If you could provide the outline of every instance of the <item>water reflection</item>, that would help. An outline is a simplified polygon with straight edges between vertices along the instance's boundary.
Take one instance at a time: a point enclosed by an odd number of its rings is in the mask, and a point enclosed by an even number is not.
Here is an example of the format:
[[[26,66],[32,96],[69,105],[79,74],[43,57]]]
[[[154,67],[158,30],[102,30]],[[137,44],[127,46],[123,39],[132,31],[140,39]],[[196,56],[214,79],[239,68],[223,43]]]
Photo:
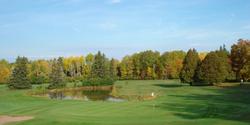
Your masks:
[[[61,91],[56,91],[50,92],[49,91],[48,96],[50,99],[65,100],[76,100],[93,101],[107,101],[116,102],[120,102],[124,101],[124,99],[118,98],[116,98],[112,96],[111,95],[112,90],[74,90],[66,91],[68,90],[65,90]]]
[[[86,91],[82,91],[82,95],[83,95],[89,99],[89,100],[96,101],[100,100],[104,101],[108,99],[110,96],[111,91],[97,90],[90,90],[92,91],[88,90]]]

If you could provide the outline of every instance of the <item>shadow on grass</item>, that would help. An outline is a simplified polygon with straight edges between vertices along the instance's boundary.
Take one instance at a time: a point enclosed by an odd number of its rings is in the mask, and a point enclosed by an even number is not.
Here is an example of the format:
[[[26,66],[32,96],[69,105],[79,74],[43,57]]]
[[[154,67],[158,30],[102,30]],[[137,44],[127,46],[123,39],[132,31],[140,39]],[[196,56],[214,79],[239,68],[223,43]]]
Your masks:
[[[250,124],[250,84],[246,84],[244,85],[230,86],[215,88],[199,88],[201,89],[205,89],[205,91],[210,91],[209,94],[205,94],[205,92],[200,94],[182,95],[168,95],[179,100],[181,101],[170,102],[167,102],[167,101],[157,106],[159,108],[170,111],[173,111],[174,115],[178,116],[185,119],[197,119],[212,118],[228,120],[232,120],[236,121],[245,122]]]

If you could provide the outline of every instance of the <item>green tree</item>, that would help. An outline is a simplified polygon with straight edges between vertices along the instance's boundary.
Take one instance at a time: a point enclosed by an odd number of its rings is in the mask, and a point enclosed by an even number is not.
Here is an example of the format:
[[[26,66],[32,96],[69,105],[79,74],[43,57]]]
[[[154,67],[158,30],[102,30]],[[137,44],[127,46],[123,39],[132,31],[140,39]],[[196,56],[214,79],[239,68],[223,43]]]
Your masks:
[[[108,58],[106,58],[105,54],[104,54],[99,51],[98,52],[94,57],[94,60],[91,69],[91,76],[89,77],[85,80],[82,83],[83,86],[91,86],[108,85],[113,85],[114,83],[114,79],[111,75],[111,68],[114,69],[115,69],[115,66],[112,64],[116,63],[114,61],[114,59],[112,63],[111,63]],[[112,74],[115,74],[115,71],[112,71]]]
[[[228,74],[228,70],[225,64],[224,59],[217,53],[219,52],[210,52],[205,58],[202,62],[197,71],[197,78],[198,78],[196,82],[198,83],[195,83],[201,85],[205,84],[209,84],[212,85],[216,83],[220,83],[225,81]]]
[[[164,79],[165,77],[163,76],[165,76],[164,72],[165,74],[164,70],[165,72],[164,64],[162,60],[161,61],[161,56],[157,61],[155,67],[155,72],[158,80],[159,79]]]
[[[25,57],[18,57],[16,60],[15,66],[12,72],[12,73],[9,84],[8,85],[9,88],[14,89],[26,89],[31,88],[31,85],[28,78],[28,59]]]
[[[39,60],[31,62],[30,69],[30,75],[29,73],[30,80],[32,84],[40,84],[49,82],[49,75],[51,71],[51,67],[50,67],[48,62],[44,60]]]
[[[246,73],[246,72],[241,70],[245,69],[247,68],[245,67],[249,67],[245,65],[248,65],[250,60],[250,41],[248,40],[239,39],[237,44],[234,44],[231,48],[231,54],[232,68],[233,70],[236,74],[236,78],[238,81],[243,78],[244,79],[245,79],[243,74],[241,73]]]
[[[223,65],[223,66],[226,70],[225,74],[226,76],[226,80],[231,80],[235,79],[234,76],[234,72],[233,74],[231,63],[229,50],[228,52],[225,46],[226,45],[224,45],[222,46],[221,46],[219,50],[215,51],[216,54],[220,57],[221,61],[221,62]]]
[[[91,71],[92,77],[100,78],[104,78],[108,76],[109,74],[109,62],[105,55],[103,54],[99,51],[95,56],[94,61],[92,65],[92,69]]]
[[[57,59],[55,59],[52,61],[52,65],[51,69],[52,67],[51,71],[52,69],[50,76],[50,84],[48,88],[51,89],[61,88],[65,86],[66,85],[64,81],[64,77],[65,75],[63,71],[63,60],[61,57]]]
[[[200,62],[200,60],[199,55],[195,49],[190,49],[187,53],[187,54],[184,59],[183,64],[183,66],[180,72],[180,78],[181,82],[186,83],[190,83],[192,86],[193,81],[194,83],[194,78],[196,70]]]

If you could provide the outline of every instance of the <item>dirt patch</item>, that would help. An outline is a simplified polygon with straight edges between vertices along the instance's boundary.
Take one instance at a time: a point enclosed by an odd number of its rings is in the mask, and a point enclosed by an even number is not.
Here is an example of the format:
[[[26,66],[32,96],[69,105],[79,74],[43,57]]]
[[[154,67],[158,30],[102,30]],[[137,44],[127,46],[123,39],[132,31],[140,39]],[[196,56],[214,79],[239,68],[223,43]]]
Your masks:
[[[2,125],[13,122],[17,122],[29,120],[34,118],[30,116],[15,116],[17,117],[9,116],[0,116],[0,125]]]

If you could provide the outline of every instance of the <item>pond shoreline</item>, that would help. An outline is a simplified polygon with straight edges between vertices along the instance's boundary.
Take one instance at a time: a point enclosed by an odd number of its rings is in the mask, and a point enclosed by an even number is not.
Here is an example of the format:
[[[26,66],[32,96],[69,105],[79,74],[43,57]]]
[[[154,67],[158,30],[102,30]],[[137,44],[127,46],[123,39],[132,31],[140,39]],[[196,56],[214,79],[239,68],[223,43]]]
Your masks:
[[[93,91],[93,93],[95,93],[99,91],[99,94],[100,94],[100,91],[102,91],[105,93],[101,94],[102,95],[98,95],[100,97],[105,97],[106,94],[107,98],[109,96],[110,98],[126,100],[132,100],[143,101],[152,100],[156,98],[157,98],[157,96],[145,95],[120,95],[117,93],[116,86],[112,85],[107,85],[105,86],[83,86],[67,88],[55,89],[50,90],[48,89],[40,91],[34,92],[34,91],[28,94],[30,95],[38,97],[44,97],[49,96],[47,97],[57,98],[57,96],[60,98],[71,98],[75,100],[80,97],[84,93],[86,97],[93,96],[94,95],[88,95],[92,93],[89,91]],[[77,91],[83,91],[79,93]],[[109,91],[109,94],[106,93]],[[94,98],[97,98],[97,96],[96,97]],[[72,94],[69,94],[70,93]],[[86,95],[87,94],[87,96]]]
[[[66,88],[54,89],[41,89],[37,90],[33,89],[27,92],[28,96],[29,95],[35,96],[42,95],[52,92],[60,92],[64,91],[62,92],[78,91],[82,90],[83,91],[99,91],[97,90],[104,91],[111,91],[114,87],[113,85],[110,85],[106,86],[89,86],[73,87]]]
[[[104,90],[102,91],[108,90],[106,91],[111,90],[112,90],[114,86],[112,85],[108,85],[110,86],[84,86],[80,87],[66,88],[57,89],[47,90],[50,92],[60,91],[64,91],[79,90],[90,90],[88,91],[97,90]]]

